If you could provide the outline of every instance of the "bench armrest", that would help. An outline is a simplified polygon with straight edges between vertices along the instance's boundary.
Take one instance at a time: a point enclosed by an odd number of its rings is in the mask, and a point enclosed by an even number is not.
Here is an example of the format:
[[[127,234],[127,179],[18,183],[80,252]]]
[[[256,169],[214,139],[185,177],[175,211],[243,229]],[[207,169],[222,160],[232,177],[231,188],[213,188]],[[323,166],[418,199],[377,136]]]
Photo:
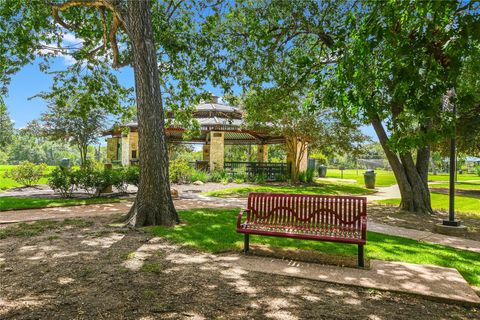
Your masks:
[[[367,218],[366,216],[362,216],[361,219],[361,225],[362,235],[362,239],[366,240],[367,224]]]
[[[250,210],[246,209],[245,210],[241,210],[239,214],[238,213],[237,222],[237,229],[239,229],[241,224],[242,217],[246,214],[249,214]]]

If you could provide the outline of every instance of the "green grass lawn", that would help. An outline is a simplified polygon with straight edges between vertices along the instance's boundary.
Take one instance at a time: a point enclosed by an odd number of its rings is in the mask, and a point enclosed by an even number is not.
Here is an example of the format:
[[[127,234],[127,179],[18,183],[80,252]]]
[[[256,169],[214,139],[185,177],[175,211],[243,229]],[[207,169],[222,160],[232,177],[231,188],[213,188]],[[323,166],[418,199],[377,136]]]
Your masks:
[[[471,285],[480,286],[480,254],[438,245],[372,232],[368,232],[366,250],[366,256],[370,259],[376,259],[394,261],[400,261],[419,264],[428,264],[456,268]],[[146,227],[147,230],[157,236],[162,236],[175,242],[195,247],[210,252],[239,251],[243,245],[243,235],[236,233],[236,216],[240,210],[212,209],[198,209],[179,212],[181,219],[184,223],[173,228],[158,227]],[[334,243],[259,236],[251,236],[251,243],[291,249],[314,250],[329,254],[355,256],[358,248],[354,245]]]
[[[231,198],[247,197],[249,192],[259,192],[282,193],[310,194],[327,195],[340,195],[345,194],[362,195],[374,193],[376,191],[367,189],[351,184],[327,183],[320,183],[320,184],[304,186],[301,185],[297,186],[273,185],[249,186],[210,191],[203,194],[216,197],[233,197]]]
[[[397,183],[394,175],[392,171],[380,170],[375,170],[376,174],[376,186],[389,186],[393,185]],[[353,169],[348,169],[343,171],[343,178],[346,179],[356,180],[356,184],[360,186],[364,186],[364,182],[363,173],[366,171],[363,169],[359,169],[357,175],[357,170]],[[449,173],[441,173],[436,175],[429,174],[429,181],[449,181]],[[464,173],[466,174],[458,174],[458,181],[473,180],[478,180],[480,183],[480,177],[477,175]],[[337,169],[327,169],[327,177],[332,178],[341,178],[341,171]]]
[[[460,182],[455,184],[455,188],[461,190],[480,190],[480,181],[478,182]],[[436,184],[431,184],[430,187],[435,188],[449,188],[449,183],[438,183],[440,184],[434,183]]]
[[[457,179],[458,181],[475,180],[479,182],[480,182],[480,178],[477,174],[467,173],[462,173],[464,174],[459,174],[457,175]],[[440,173],[436,175],[429,174],[429,181],[443,181],[448,182],[450,177],[448,173]]]
[[[6,171],[10,170],[16,166],[14,165],[0,165],[0,191],[22,186],[10,178],[5,178],[4,175]],[[46,173],[45,171],[45,176],[40,180],[38,184],[46,184],[48,180],[48,177],[55,167],[56,166],[48,166]]]
[[[474,216],[480,218],[480,198],[469,197],[465,196],[455,196],[455,203],[456,211],[463,213],[469,214]],[[445,194],[431,193],[432,208],[442,210],[448,210],[449,206],[449,196]],[[400,205],[400,199],[389,199],[377,201],[377,203],[389,205]]]
[[[380,170],[375,170],[376,174],[376,186],[390,186],[396,184],[396,180],[392,171]],[[359,169],[357,175],[357,170],[353,169],[343,170],[343,179],[347,179],[356,180],[358,186],[364,186],[364,177],[363,175],[365,171],[364,169]],[[341,171],[337,169],[331,169],[327,168],[327,178],[342,178]]]
[[[27,209],[34,209],[52,207],[72,206],[79,205],[83,205],[105,203],[114,203],[118,202],[127,201],[125,199],[117,198],[112,198],[102,197],[96,198],[74,199],[68,199],[56,198],[52,199],[44,198],[30,198],[8,197],[0,197],[0,211],[12,210]]]

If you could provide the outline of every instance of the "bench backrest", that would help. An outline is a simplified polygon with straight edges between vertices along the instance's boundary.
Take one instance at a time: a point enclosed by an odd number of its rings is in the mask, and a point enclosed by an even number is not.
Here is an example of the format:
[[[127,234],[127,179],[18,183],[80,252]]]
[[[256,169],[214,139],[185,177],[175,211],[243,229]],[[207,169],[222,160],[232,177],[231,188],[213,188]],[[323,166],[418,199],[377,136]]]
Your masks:
[[[364,233],[362,226],[366,223],[367,209],[367,202],[365,197],[313,195],[289,194],[256,193],[250,193],[248,199],[248,205],[249,213],[246,220],[265,224],[296,225],[312,227],[316,225],[320,226],[341,227],[353,228]]]

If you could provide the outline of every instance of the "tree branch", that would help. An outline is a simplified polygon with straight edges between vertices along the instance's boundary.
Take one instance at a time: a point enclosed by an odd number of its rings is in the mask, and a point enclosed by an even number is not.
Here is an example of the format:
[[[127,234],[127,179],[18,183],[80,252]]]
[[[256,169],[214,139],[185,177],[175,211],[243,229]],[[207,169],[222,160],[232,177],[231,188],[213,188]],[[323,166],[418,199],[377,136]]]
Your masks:
[[[110,41],[113,54],[113,60],[112,67],[117,68],[131,64],[129,60],[122,62],[120,60],[120,53],[118,47],[116,36],[119,27],[126,33],[128,34],[124,20],[122,17],[123,11],[116,0],[71,0],[61,4],[51,4],[52,8],[52,16],[56,22],[66,29],[71,30],[75,29],[78,27],[67,23],[60,17],[59,12],[74,7],[92,7],[97,8],[100,12],[103,28],[103,38],[104,44],[94,49],[87,54],[87,57],[91,58],[103,48],[106,49],[108,40],[107,37],[108,37]],[[107,31],[105,9],[107,9],[111,11],[113,15],[113,20],[110,32],[107,36],[108,30]]]

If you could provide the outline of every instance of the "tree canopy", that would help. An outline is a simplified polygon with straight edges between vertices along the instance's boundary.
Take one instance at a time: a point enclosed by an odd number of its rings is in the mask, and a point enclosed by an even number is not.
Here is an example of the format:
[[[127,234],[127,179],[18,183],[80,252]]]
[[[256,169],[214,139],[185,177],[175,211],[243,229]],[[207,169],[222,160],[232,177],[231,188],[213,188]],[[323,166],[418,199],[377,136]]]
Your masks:
[[[451,135],[452,111],[442,110],[445,96],[453,89],[457,90],[450,102],[458,104],[458,109],[472,110],[472,90],[462,90],[462,71],[467,62],[477,56],[480,19],[478,14],[479,6],[478,2],[441,2],[435,1],[413,2],[388,2],[314,1],[305,0],[293,2],[273,1],[245,2],[240,5],[231,5],[229,13],[220,25],[231,61],[230,70],[242,79],[241,84],[258,91],[274,88],[306,91],[318,102],[317,107],[333,107],[346,118],[353,118],[373,125],[400,186],[403,209],[418,212],[431,212],[427,178],[431,144]]]
[[[12,144],[14,132],[13,123],[10,117],[6,106],[2,98],[0,96],[0,148],[6,148],[11,142]]]

